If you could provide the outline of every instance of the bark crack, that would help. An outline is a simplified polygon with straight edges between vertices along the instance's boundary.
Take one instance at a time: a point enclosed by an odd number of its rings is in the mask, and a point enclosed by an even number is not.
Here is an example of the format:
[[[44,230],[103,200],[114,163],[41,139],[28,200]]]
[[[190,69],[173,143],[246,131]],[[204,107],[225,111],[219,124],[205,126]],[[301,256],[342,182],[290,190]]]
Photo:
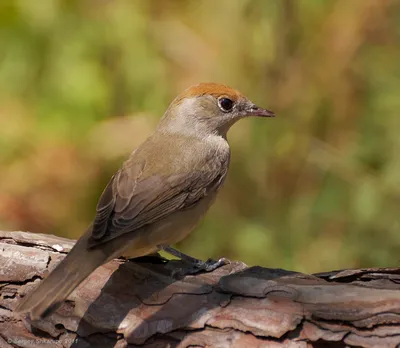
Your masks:
[[[70,245],[64,238],[57,242],[57,237],[40,235],[40,245],[34,242],[38,239],[33,235],[30,243],[28,233],[23,233],[23,242],[13,237],[13,232],[1,232],[0,247],[6,251],[3,255],[12,255],[12,245],[26,245],[21,252],[24,260],[13,259],[11,264],[7,256],[0,259],[0,346],[3,340],[13,347],[27,347],[26,342],[43,339],[43,346],[86,347],[142,346],[151,347],[179,346],[192,347],[251,347],[261,345],[284,347],[294,343],[312,347],[373,346],[400,346],[400,338],[400,284],[396,284],[400,272],[400,268],[348,270],[338,271],[311,276],[295,272],[259,267],[245,268],[242,263],[232,263],[209,273],[203,273],[177,280],[170,277],[172,267],[182,267],[179,261],[160,263],[142,260],[139,268],[120,259],[99,267],[69,298],[58,310],[45,318],[36,322],[27,321],[26,316],[12,312],[19,300],[18,293],[25,293],[23,287],[42,279],[43,270],[51,268],[59,257],[52,252],[62,253],[50,245]],[[265,294],[265,289],[280,289],[272,293]],[[373,278],[373,282],[366,281],[366,277]]]

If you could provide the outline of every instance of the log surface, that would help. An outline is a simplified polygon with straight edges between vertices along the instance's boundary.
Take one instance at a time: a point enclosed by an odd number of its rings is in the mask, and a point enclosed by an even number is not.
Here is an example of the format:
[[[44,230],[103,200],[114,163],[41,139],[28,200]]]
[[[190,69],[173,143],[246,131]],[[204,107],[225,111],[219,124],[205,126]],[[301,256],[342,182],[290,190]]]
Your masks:
[[[176,279],[171,276],[172,269],[183,266],[180,261],[159,262],[142,260],[137,262],[117,259],[99,268],[76,289],[56,312],[38,322],[31,322],[28,316],[13,312],[20,298],[30,291],[48,274],[73,246],[74,241],[53,236],[23,232],[0,232],[0,347],[227,347],[395,347],[400,345],[400,268],[386,268],[343,270],[310,275],[279,269],[270,269],[256,266],[251,268],[240,262],[234,262],[212,272]]]

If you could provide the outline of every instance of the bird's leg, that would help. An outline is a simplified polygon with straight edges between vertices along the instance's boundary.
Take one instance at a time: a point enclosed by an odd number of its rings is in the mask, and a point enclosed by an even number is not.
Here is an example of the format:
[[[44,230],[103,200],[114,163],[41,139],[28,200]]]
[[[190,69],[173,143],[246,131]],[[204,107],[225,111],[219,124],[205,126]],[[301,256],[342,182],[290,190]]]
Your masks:
[[[182,275],[195,274],[202,271],[210,272],[222,266],[231,263],[227,258],[222,258],[217,261],[210,259],[203,261],[190,256],[175,249],[169,246],[161,245],[160,244],[159,248],[172,255],[179,258],[186,263],[191,264],[189,268],[178,269],[172,273],[177,276],[177,274]]]

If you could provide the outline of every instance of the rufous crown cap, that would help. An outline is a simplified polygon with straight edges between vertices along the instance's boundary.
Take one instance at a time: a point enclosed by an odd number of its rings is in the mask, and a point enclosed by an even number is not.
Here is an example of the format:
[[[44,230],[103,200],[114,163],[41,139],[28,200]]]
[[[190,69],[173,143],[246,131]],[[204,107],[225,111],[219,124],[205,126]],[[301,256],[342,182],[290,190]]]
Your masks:
[[[222,84],[214,83],[199,83],[201,84],[194,85],[188,88],[175,98],[175,103],[179,104],[183,100],[187,98],[199,97],[207,95],[215,96],[213,97],[217,98],[224,96],[229,97],[232,101],[236,102],[240,98],[244,96],[238,91],[228,86]]]

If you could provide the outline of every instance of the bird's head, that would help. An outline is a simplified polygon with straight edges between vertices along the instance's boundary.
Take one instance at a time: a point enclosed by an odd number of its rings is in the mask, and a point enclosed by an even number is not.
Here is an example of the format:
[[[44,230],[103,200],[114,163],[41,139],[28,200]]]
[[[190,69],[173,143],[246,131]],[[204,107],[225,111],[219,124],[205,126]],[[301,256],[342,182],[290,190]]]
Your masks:
[[[187,134],[201,135],[218,134],[225,137],[228,130],[235,122],[242,118],[250,116],[269,117],[275,116],[274,112],[258,107],[252,102],[238,91],[230,87],[224,85],[213,83],[202,83],[190,87],[183,92],[174,99],[160,122],[159,129]]]

